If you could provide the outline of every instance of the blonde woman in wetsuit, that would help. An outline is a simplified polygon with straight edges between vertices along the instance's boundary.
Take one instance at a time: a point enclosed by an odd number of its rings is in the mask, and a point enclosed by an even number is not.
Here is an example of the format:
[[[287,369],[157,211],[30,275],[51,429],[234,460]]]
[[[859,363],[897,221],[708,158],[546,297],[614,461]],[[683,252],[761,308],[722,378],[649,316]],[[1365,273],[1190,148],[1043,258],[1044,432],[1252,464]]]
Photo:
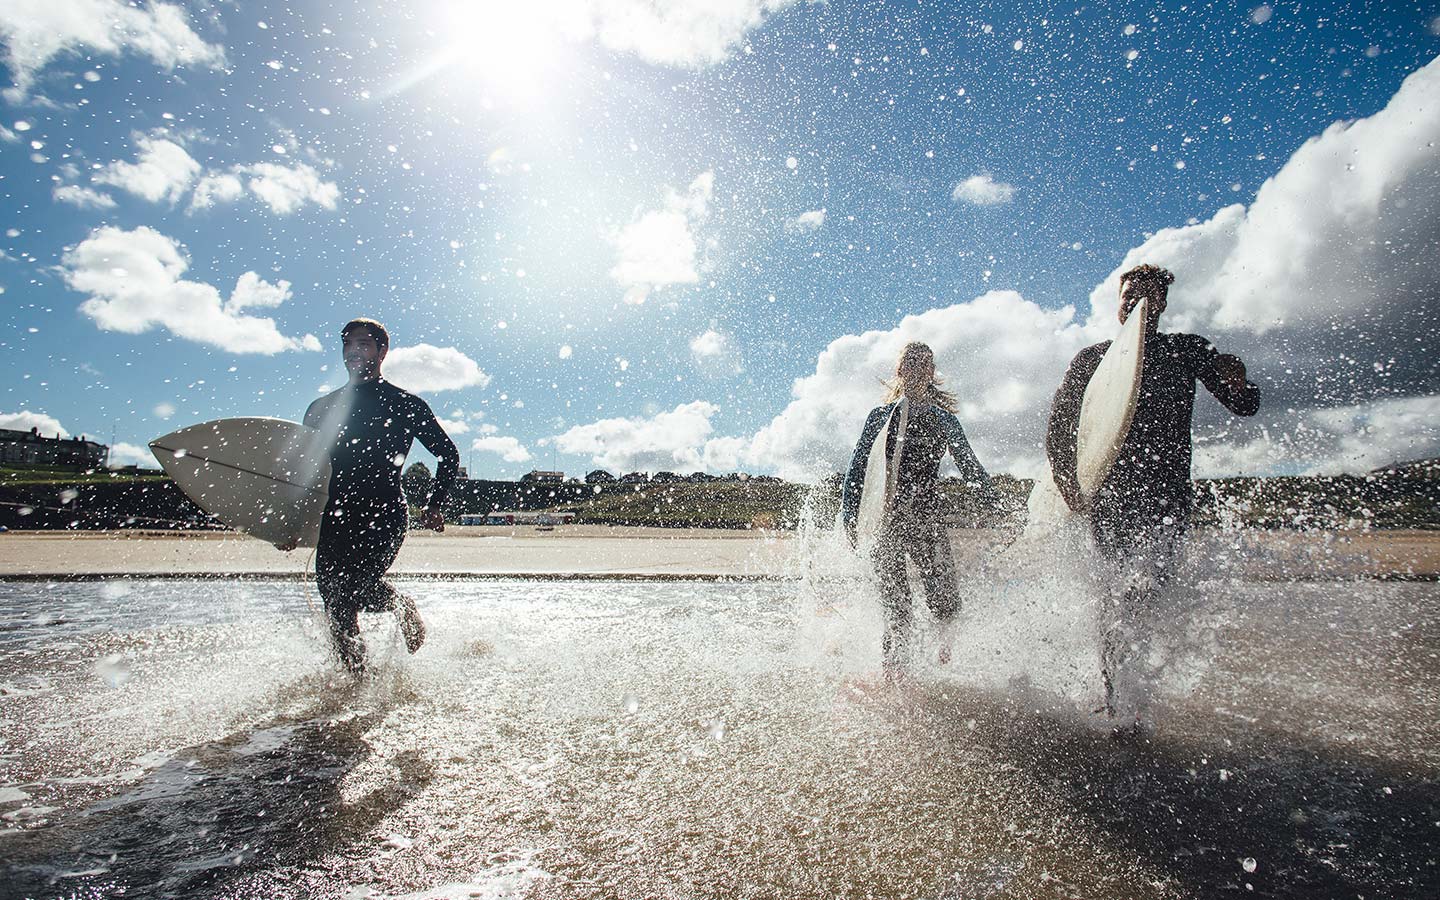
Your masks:
[[[955,397],[940,387],[930,346],[914,341],[903,349],[884,404],[870,411],[858,442],[842,490],[842,522],[853,546],[856,540],[856,527],[869,455],[876,439],[886,440],[887,458],[901,447],[895,494],[879,530],[871,557],[880,583],[885,622],[881,659],[888,672],[904,664],[913,615],[906,567],[908,559],[919,570],[929,610],[942,624],[954,619],[961,605],[950,541],[940,518],[940,501],[937,488],[939,464],[947,451],[952,455],[964,481],[984,491],[987,504],[994,505],[996,496],[985,470],[974,454],[955,414]],[[900,417],[889,416],[903,397],[909,406],[904,436],[899,435]],[[942,650],[941,662],[948,662],[948,650]],[[889,421],[888,434],[879,434]]]

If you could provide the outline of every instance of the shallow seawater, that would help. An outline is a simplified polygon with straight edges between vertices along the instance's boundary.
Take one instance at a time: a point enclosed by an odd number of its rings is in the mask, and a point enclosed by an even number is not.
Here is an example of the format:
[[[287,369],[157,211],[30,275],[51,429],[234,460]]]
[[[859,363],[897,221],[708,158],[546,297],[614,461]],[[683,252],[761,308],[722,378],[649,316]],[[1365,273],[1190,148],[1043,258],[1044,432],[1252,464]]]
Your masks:
[[[935,663],[936,641],[919,641],[913,676],[897,686],[877,677],[879,622],[871,598],[842,576],[770,584],[396,581],[417,600],[431,631],[425,647],[408,657],[389,617],[368,618],[372,673],[357,683],[332,665],[306,584],[208,581],[0,584],[0,897],[701,897],[1050,898],[1440,896],[1440,730],[1439,589],[1431,584],[1200,582],[1160,617],[1171,647],[1149,675],[1148,734],[1118,741],[1089,712],[1099,689],[1083,598],[1062,584],[1025,584],[992,572],[970,583],[950,665]]]

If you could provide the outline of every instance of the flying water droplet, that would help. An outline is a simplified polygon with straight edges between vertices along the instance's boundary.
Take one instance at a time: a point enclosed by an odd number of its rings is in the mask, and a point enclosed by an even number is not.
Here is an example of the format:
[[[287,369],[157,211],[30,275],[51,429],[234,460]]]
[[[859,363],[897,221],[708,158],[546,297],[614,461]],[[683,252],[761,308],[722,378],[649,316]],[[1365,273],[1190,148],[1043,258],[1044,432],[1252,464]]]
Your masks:
[[[127,683],[132,677],[132,671],[129,661],[123,656],[119,654],[112,654],[102,658],[96,663],[95,672],[104,682],[112,688],[118,688]]]

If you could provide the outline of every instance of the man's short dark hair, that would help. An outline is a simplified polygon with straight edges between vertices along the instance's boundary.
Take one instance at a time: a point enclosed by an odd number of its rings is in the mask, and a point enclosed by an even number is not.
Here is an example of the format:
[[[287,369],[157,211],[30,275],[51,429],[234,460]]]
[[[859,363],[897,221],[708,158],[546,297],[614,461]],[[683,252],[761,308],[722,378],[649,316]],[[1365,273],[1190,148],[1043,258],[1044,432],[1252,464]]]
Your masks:
[[[1149,283],[1166,289],[1175,279],[1174,275],[1168,270],[1148,263],[1136,266],[1122,274],[1120,280],[1122,284],[1129,281]]]
[[[388,332],[381,323],[373,319],[361,317],[351,320],[342,327],[341,334],[342,342],[347,334],[356,329],[365,329],[370,335],[381,350],[388,350],[390,340]]]

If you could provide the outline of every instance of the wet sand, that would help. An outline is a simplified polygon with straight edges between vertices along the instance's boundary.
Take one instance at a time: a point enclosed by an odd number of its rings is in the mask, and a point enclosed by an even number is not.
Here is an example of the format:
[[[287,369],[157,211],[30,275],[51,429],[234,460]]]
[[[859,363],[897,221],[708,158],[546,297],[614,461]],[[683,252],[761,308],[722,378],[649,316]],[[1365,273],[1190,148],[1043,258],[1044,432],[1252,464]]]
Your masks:
[[[567,526],[544,530],[531,526],[449,527],[445,533],[411,532],[391,573],[414,577],[497,577],[768,580],[800,577],[799,535],[792,532]],[[285,554],[258,540],[229,532],[12,532],[0,536],[0,580],[142,576],[301,578],[313,569],[312,553],[304,549]],[[1192,534],[1192,552],[1213,560],[1216,574],[1255,580],[1341,580],[1359,578],[1432,581],[1440,578],[1440,532],[1413,531],[1331,532],[1253,531],[1230,533],[1200,530]],[[953,529],[952,538],[960,565],[984,558],[1009,543],[1010,533],[998,530]]]

